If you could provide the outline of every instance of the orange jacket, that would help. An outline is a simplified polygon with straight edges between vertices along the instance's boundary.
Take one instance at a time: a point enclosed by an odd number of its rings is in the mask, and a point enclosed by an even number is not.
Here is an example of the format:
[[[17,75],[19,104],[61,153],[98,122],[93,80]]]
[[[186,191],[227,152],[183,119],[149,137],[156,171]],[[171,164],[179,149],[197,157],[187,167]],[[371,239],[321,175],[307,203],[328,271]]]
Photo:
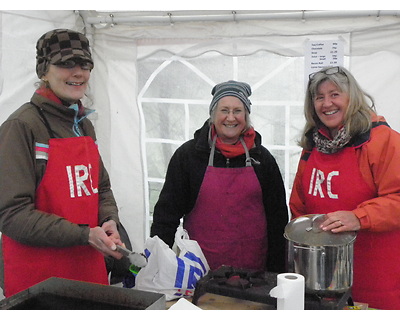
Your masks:
[[[385,125],[381,125],[371,129],[370,138],[356,148],[356,152],[361,173],[367,184],[376,190],[378,196],[361,203],[352,212],[359,218],[361,225],[361,229],[377,232],[389,231],[400,229],[400,134],[394,130]],[[301,182],[303,171],[307,162],[303,159],[303,155],[309,151],[303,150],[300,159],[289,202],[291,213],[293,218],[306,214],[312,214],[312,212],[305,212],[303,189]],[[385,118],[381,116],[374,116],[373,122],[381,121],[386,122]],[[315,148],[312,152],[317,152]]]

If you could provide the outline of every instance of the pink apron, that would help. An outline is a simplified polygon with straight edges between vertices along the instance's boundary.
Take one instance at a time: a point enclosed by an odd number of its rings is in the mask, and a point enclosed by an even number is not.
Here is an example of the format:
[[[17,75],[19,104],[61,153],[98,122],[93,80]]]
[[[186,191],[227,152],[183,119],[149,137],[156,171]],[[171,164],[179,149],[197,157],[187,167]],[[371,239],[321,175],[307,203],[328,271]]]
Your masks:
[[[84,224],[94,227],[98,225],[98,191],[99,155],[96,145],[91,137],[79,137],[49,140],[47,168],[43,178],[36,192],[36,199],[35,204],[37,209],[63,217],[73,223]],[[3,235],[4,274],[6,298],[13,295],[50,277],[57,277],[103,284],[109,284],[103,255],[89,245],[68,247],[40,247],[25,245]],[[46,153],[46,147],[41,147],[39,152]]]
[[[246,152],[246,167],[238,168],[221,168],[213,167],[213,161],[215,150],[215,138],[214,140],[207,168],[195,206],[186,219],[184,225],[191,239],[198,241],[211,269],[214,270],[223,265],[254,270],[265,270],[267,251],[267,223],[262,198],[262,192],[259,182],[252,166],[246,144],[241,140]]]
[[[362,202],[377,197],[376,191],[371,189],[364,180],[359,169],[356,153],[354,147],[348,147],[334,154],[325,154],[318,152],[314,149],[307,163],[302,181],[305,194],[306,212],[310,214],[323,214],[340,210],[352,211]],[[370,307],[381,309],[400,309],[400,245],[400,232],[377,232],[359,231],[354,246],[354,260],[352,296],[354,301],[368,303]]]

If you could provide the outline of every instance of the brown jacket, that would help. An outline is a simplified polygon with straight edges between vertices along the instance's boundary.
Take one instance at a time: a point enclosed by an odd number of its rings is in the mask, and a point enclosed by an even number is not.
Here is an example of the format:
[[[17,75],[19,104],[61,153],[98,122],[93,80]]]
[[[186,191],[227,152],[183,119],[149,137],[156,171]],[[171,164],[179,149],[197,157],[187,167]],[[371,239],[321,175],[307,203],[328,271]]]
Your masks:
[[[50,212],[46,213],[36,210],[34,205],[36,189],[40,182],[45,172],[47,160],[37,160],[35,154],[35,143],[47,144],[50,137],[45,125],[35,105],[41,108],[56,138],[66,138],[75,136],[72,129],[74,121],[75,111],[35,93],[32,98],[30,103],[26,103],[13,113],[0,127],[0,231],[17,241],[31,246],[56,246],[61,247],[88,244],[89,228],[74,224]],[[119,223],[118,211],[111,188],[108,174],[101,162],[99,180],[99,225],[109,217]],[[84,135],[91,136],[95,142],[96,138],[92,123],[84,116],[79,125]],[[0,260],[0,281],[2,277],[2,264]],[[85,114],[90,110],[85,109]]]

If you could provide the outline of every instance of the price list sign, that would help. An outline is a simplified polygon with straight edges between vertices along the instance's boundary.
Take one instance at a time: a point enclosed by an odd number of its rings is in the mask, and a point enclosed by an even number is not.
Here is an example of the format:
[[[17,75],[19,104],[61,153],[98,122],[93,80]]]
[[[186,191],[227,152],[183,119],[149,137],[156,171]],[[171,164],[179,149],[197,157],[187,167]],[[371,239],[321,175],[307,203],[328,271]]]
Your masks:
[[[344,66],[344,44],[342,40],[337,39],[335,40],[309,41],[306,42],[305,55],[305,78],[308,82],[308,75],[317,71],[325,67],[332,66]]]

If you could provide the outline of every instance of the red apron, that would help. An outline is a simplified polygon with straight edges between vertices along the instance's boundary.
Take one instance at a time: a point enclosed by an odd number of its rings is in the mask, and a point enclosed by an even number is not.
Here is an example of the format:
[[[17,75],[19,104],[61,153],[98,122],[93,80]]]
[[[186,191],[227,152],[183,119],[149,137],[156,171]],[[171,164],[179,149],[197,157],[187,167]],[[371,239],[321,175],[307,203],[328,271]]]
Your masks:
[[[213,161],[215,149],[215,139],[210,154],[210,160],[199,193],[195,206],[185,220],[184,227],[188,232],[191,239],[198,241],[211,269],[214,270],[223,265],[254,270],[265,270],[267,251],[267,223],[262,198],[262,192],[259,182],[252,166],[247,148],[242,141],[246,154],[246,167],[238,168],[221,168],[213,167]]]
[[[49,140],[48,159],[46,171],[36,193],[35,205],[37,209],[63,217],[73,223],[82,224],[88,224],[91,228],[98,225],[98,198],[99,154],[92,137],[79,137]],[[13,295],[50,277],[57,277],[103,284],[109,284],[103,255],[89,245],[68,247],[40,247],[25,245],[3,235],[4,276],[6,297]]]
[[[324,214],[340,210],[350,211],[355,209],[362,202],[377,197],[376,191],[371,189],[364,180],[359,169],[356,153],[354,147],[347,147],[336,153],[332,154],[325,154],[318,152],[314,149],[307,163],[304,173],[302,182],[305,194],[306,212],[310,214]],[[377,232],[359,231],[354,246],[354,262],[352,296],[355,301],[368,303],[370,307],[381,309],[400,309],[400,245],[400,231],[386,232]]]

